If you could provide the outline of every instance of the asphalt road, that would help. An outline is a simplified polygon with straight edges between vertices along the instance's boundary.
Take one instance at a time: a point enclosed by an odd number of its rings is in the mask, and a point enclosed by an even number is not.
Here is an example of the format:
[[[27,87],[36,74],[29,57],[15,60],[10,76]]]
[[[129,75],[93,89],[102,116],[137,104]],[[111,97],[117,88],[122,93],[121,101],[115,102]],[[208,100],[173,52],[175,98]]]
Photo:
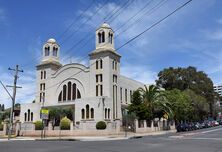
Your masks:
[[[135,139],[122,140],[108,141],[18,141],[0,142],[0,152],[222,152],[222,127],[220,126],[218,127],[190,132],[180,133],[174,133],[156,136],[149,136],[141,138]]]

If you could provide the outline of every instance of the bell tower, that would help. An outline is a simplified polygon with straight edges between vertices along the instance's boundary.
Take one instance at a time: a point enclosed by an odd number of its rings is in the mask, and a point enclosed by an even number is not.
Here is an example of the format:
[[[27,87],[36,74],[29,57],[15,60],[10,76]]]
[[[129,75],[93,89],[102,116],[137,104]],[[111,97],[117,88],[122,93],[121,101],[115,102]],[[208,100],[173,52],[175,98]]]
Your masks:
[[[95,96],[99,98],[101,98],[105,97],[111,102],[112,106],[112,118],[113,120],[118,119],[121,117],[121,103],[119,99],[119,88],[120,66],[120,60],[121,56],[116,52],[114,45],[114,33],[111,27],[106,23],[104,23],[96,30],[95,35],[95,50],[93,51],[89,54],[90,58],[90,88],[91,96]]]
[[[59,62],[59,54],[60,48],[55,39],[51,38],[43,45],[42,55],[43,55],[42,59],[42,63],[51,62]]]
[[[104,48],[109,49],[114,51],[114,33],[110,26],[106,23],[103,23],[96,31],[96,49],[102,49]]]
[[[51,83],[51,77],[62,65],[59,61],[59,54],[60,48],[55,39],[51,38],[43,45],[42,52],[42,58],[40,62],[41,63],[36,66],[37,73],[36,71],[37,77],[36,75],[37,81],[37,88],[36,101],[37,102],[43,105],[44,104],[46,104],[47,105],[52,95],[49,92],[50,90],[46,88],[49,88]]]

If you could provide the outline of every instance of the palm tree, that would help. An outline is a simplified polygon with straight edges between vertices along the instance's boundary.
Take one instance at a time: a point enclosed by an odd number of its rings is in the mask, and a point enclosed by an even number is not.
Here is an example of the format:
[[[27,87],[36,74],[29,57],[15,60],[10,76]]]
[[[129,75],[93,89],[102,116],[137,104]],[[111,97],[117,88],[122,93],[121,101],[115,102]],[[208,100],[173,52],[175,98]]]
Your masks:
[[[169,117],[172,117],[173,113],[172,111],[170,102],[168,102],[163,90],[160,90],[157,86],[153,85],[148,86],[148,88],[145,84],[144,88],[139,88],[139,90],[141,93],[143,101],[146,106],[149,110],[151,114],[151,118],[154,119],[155,115],[154,114],[158,112],[166,113]]]

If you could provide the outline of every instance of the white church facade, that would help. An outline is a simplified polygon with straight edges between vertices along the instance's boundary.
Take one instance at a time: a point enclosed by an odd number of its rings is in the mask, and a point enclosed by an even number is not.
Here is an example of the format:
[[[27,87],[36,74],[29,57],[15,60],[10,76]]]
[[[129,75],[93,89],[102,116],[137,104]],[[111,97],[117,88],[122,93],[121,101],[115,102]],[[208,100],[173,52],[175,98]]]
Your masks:
[[[40,111],[42,107],[64,107],[69,106],[73,108],[74,118],[74,124],[79,125],[81,130],[81,124],[85,123],[87,127],[86,129],[95,129],[95,125],[97,121],[114,122],[118,120],[122,121],[123,109],[129,105],[131,100],[131,96],[134,90],[144,86],[144,84],[121,75],[120,72],[121,71],[120,62],[121,56],[116,51],[114,45],[114,33],[110,26],[106,23],[103,23],[96,31],[96,48],[89,55],[89,67],[78,63],[72,63],[64,65],[61,64],[59,59],[60,47],[55,39],[50,39],[44,44],[42,54],[42,59],[39,65],[36,66],[36,82],[37,88],[36,92],[35,103],[27,103],[21,105],[21,109],[20,120],[22,124],[33,122],[40,120]]]

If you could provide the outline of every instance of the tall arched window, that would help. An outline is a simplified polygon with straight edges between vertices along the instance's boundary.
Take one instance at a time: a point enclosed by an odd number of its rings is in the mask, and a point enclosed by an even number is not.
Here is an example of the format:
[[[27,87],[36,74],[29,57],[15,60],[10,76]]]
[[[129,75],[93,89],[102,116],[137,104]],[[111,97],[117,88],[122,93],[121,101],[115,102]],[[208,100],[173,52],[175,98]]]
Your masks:
[[[63,101],[66,101],[66,97],[67,87],[66,85],[63,85]]]
[[[62,92],[60,92],[58,99],[58,101],[62,101]]]
[[[72,100],[75,100],[76,98],[76,84],[74,82],[72,89],[73,90],[72,93]]]
[[[28,109],[28,121],[30,121],[30,109]]]
[[[89,105],[87,103],[86,108],[86,119],[89,119]]]
[[[107,119],[107,108],[105,108],[105,119]]]
[[[90,111],[91,115],[91,118],[94,118],[94,109],[92,107]]]
[[[33,112],[31,112],[31,121],[33,121]]]
[[[101,37],[101,33],[98,33],[98,43],[101,43],[102,41]]]
[[[85,119],[85,110],[83,108],[81,111],[81,115],[82,119]]]
[[[68,98],[66,99],[71,100],[71,90],[72,92],[71,87],[72,86],[71,82],[68,82]]]
[[[77,97],[78,99],[81,98],[81,95],[78,89],[77,92]]]
[[[103,30],[102,35],[102,43],[105,42],[105,32]]]
[[[26,123],[27,119],[27,113],[24,113],[24,120]]]

